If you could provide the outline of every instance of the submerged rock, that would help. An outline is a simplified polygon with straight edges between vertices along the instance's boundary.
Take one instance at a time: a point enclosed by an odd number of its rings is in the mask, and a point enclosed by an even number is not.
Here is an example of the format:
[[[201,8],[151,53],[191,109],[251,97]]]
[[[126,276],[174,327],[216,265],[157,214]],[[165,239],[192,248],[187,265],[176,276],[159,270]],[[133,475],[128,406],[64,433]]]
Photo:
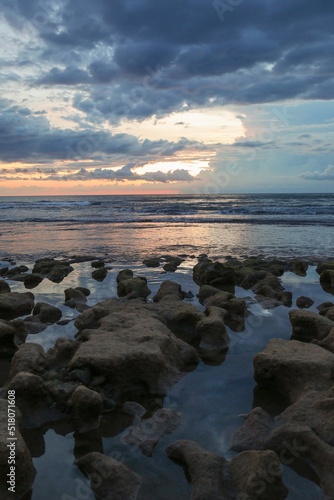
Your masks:
[[[141,484],[141,477],[126,466],[117,461],[98,452],[91,452],[75,461],[75,465],[89,477],[91,487],[96,497],[105,500],[136,500]]]
[[[0,293],[0,319],[10,320],[26,314],[29,314],[32,310],[34,306],[34,296],[31,292],[21,293],[14,292],[8,293]]]

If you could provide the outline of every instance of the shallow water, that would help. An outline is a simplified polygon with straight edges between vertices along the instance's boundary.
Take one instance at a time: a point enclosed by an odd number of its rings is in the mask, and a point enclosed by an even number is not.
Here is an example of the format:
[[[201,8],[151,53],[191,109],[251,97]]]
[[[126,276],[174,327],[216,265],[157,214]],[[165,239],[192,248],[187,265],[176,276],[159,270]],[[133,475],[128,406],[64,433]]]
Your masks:
[[[167,446],[178,439],[192,439],[208,450],[221,454],[227,459],[236,455],[230,449],[232,434],[242,423],[241,415],[249,412],[253,406],[261,406],[273,415],[281,412],[284,407],[284,402],[270,400],[268,394],[256,392],[253,377],[253,356],[264,348],[270,338],[276,337],[290,339],[291,327],[288,317],[289,308],[281,306],[273,310],[264,310],[256,303],[249,307],[254,315],[247,318],[245,331],[237,334],[230,330],[231,344],[224,361],[219,366],[210,366],[201,362],[193,372],[187,374],[173,387],[164,400],[164,407],[175,409],[182,413],[182,424],[173,434],[164,437],[156,448],[152,458],[146,457],[140,452],[122,442],[123,430],[117,421],[106,421],[101,432],[91,436],[91,451],[99,450],[124,462],[144,478],[139,500],[153,500],[190,499],[191,488],[184,474],[183,469],[168,459],[164,451]],[[86,479],[73,463],[74,448],[81,447],[80,440],[66,423],[46,427],[38,431],[28,431],[29,441],[38,473],[34,483],[32,499],[48,498],[52,500],[94,499]],[[45,280],[33,291],[38,301],[47,301],[61,308],[65,317],[74,318],[78,313],[62,305],[64,298],[63,292],[67,287],[86,286],[91,290],[89,305],[116,295],[116,276],[125,263],[112,262],[113,269],[102,284],[92,280],[90,263],[74,264],[75,270],[61,284],[57,285]],[[180,283],[185,291],[191,290],[195,296],[199,289],[192,280],[190,270],[196,261],[188,260],[174,273],[161,274],[161,269],[149,269],[138,263],[127,263],[137,274],[147,276],[149,288],[155,293],[164,279],[171,279]],[[301,295],[307,295],[315,300],[312,310],[322,302],[334,300],[332,296],[321,289],[315,267],[311,266],[306,277],[302,278],[287,272],[282,278],[283,285],[294,293],[294,300]],[[324,498],[317,484],[308,478],[307,471],[301,470],[306,477],[284,466],[284,480],[289,489],[288,499],[295,500]],[[29,336],[27,341],[40,343],[45,349],[51,347],[58,336],[73,337],[76,331],[72,322],[65,326],[51,326],[41,334]],[[12,291],[23,291],[23,284],[11,281]],[[236,288],[236,296],[252,296],[252,292]],[[201,308],[196,298],[191,302]]]

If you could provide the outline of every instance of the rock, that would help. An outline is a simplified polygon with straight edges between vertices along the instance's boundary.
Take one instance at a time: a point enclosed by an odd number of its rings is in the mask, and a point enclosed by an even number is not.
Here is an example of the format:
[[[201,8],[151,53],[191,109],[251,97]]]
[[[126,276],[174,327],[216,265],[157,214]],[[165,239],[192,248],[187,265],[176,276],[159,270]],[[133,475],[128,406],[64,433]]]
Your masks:
[[[82,385],[78,382],[73,381],[63,382],[59,379],[60,375],[58,375],[58,378],[53,378],[52,380],[48,380],[44,382],[44,388],[49,392],[49,396],[60,410],[68,412],[71,406],[69,402],[71,397],[73,393],[77,387]]]
[[[148,258],[150,259],[145,259],[143,262],[144,265],[151,268],[155,268],[160,266],[160,259],[158,258]]]
[[[81,334],[82,342],[70,362],[70,369],[89,367],[96,374],[105,375],[107,379],[113,386],[117,394],[130,393],[138,391],[144,394],[164,394],[173,383],[181,377],[181,371],[197,363],[198,356],[195,350],[174,336],[157,316],[145,308],[136,301],[129,301],[116,313],[112,312],[98,321],[98,328],[91,330],[84,330]]]
[[[178,266],[182,263],[182,259],[177,258],[173,258],[173,259],[166,263],[163,267],[163,269],[167,272],[174,272],[176,271]]]
[[[278,299],[284,306],[288,307],[292,307],[292,299],[293,297],[292,292],[287,291],[283,291],[278,293]]]
[[[15,390],[16,402],[20,406],[20,401],[28,402],[30,404],[34,403],[41,400],[45,394],[43,386],[43,382],[42,378],[29,372],[18,372],[12,379],[8,385],[7,389],[8,391]]]
[[[334,328],[332,328],[327,336],[322,340],[321,341],[317,340],[313,340],[312,343],[316,344],[333,353],[334,353]]]
[[[37,302],[33,310],[33,316],[37,316],[41,323],[52,324],[53,324],[60,320],[62,316],[62,313],[60,309],[56,307],[46,303],[41,302]]]
[[[106,277],[108,273],[107,269],[105,267],[101,267],[92,272],[92,277],[97,281],[102,282]]]
[[[218,307],[225,309],[228,302],[229,301],[235,298],[235,296],[231,293],[224,291],[220,291],[220,292],[211,296],[207,299],[206,298],[205,304],[206,308],[213,306]]]
[[[330,308],[326,311],[325,317],[334,322],[334,307],[332,307]]]
[[[238,498],[243,498],[251,500],[282,500],[286,498],[288,494],[288,490],[282,480],[282,467],[276,453],[270,450],[264,451],[246,451],[233,458],[229,464],[229,468],[232,484],[238,493]]]
[[[124,279],[118,283],[117,288],[117,292],[120,298],[121,297],[136,298],[140,297],[144,298],[148,297],[151,293],[150,289],[147,286],[147,282],[146,278],[138,277],[136,278]]]
[[[256,294],[275,298],[277,298],[272,296],[272,291],[277,292],[283,291],[283,287],[279,279],[275,276],[270,273],[267,273],[266,277],[263,279],[259,281],[252,287],[252,291]]]
[[[80,290],[77,288],[70,288],[65,290],[65,303],[63,303],[69,307],[75,308],[79,311],[82,312],[86,306],[87,301],[86,294],[84,294],[82,290]]]
[[[310,308],[314,303],[314,301],[313,300],[309,298],[304,296],[301,296],[297,298],[296,303],[297,307],[301,309],[308,308]]]
[[[133,271],[129,269],[125,269],[121,271],[120,271],[117,276],[116,279],[117,283],[119,283],[122,281],[127,280],[133,278]]]
[[[334,294],[334,269],[330,269],[332,270],[326,270],[321,273],[320,278],[320,283],[324,291]]]
[[[136,500],[141,484],[141,477],[135,473],[126,466],[117,461],[98,452],[92,452],[76,460],[75,463],[90,479],[91,483],[91,487],[96,497],[105,500]]]
[[[334,260],[329,260],[328,261],[320,262],[317,266],[316,271],[320,276],[324,271],[329,270],[334,270]]]
[[[220,308],[214,306],[210,306],[206,311],[206,316],[197,323],[196,329],[201,339],[200,343],[200,347],[204,349],[214,349],[227,348],[230,342],[229,336],[226,330],[224,322],[224,317],[226,316],[226,312]]]
[[[68,274],[74,270],[70,265],[69,261],[58,261],[54,259],[46,258],[38,259],[35,264],[32,271],[33,274],[38,274],[42,276],[46,277],[53,282],[60,283]]]
[[[193,281],[200,286],[205,284],[215,286],[214,282],[216,281],[216,284],[220,286],[229,285],[234,285],[236,281],[235,271],[231,268],[226,266],[219,262],[214,263],[209,259],[204,258],[198,262],[193,269]]]
[[[209,298],[219,293],[221,291],[217,288],[213,287],[209,285],[202,285],[199,290],[198,296],[199,298],[199,302],[202,304]]]
[[[0,399],[0,474],[2,479],[0,482],[0,497],[4,500],[9,500],[13,498],[21,498],[31,490],[36,473],[30,453],[21,435],[20,428],[21,417],[18,408],[14,407],[16,420],[15,425],[15,433],[16,441],[12,441],[8,440],[8,401]],[[13,453],[15,457],[15,479],[14,484],[7,484],[8,474],[10,474],[10,467],[14,465],[7,463]],[[7,489],[15,485],[14,493]]]
[[[174,443],[166,449],[167,456],[175,461],[186,465],[193,487],[191,500],[218,499],[233,499],[265,500],[269,499],[282,500],[286,498],[288,491],[284,485],[281,476],[282,470],[277,455],[271,451],[254,451],[244,452],[234,458],[229,462],[219,455],[208,452],[192,441],[181,440]]]
[[[319,340],[323,340],[334,326],[334,322],[329,319],[314,312],[310,311],[290,310],[289,315],[293,330],[291,339],[309,342],[314,339]]]
[[[78,428],[81,433],[90,431],[90,430],[98,428],[100,423],[100,417],[103,407],[103,402],[100,394],[80,384],[73,392],[70,399],[70,403],[72,406],[73,414]]]
[[[15,352],[16,352],[17,348],[16,341],[15,342],[16,331],[15,327],[9,323],[3,320],[0,320],[0,358],[5,357],[12,357]]]
[[[45,371],[48,365],[46,356],[44,351],[42,347],[37,344],[29,343],[20,345],[12,360],[11,365],[9,376],[9,380],[13,380],[14,376],[21,372],[28,372],[37,375],[39,375]]]
[[[6,281],[2,280],[0,280],[0,294],[5,293],[10,293],[11,291],[10,287]]]
[[[254,361],[254,376],[255,380],[259,386],[273,390],[287,397],[292,402],[296,401],[307,390],[325,390],[331,387],[333,383],[334,355],[318,346],[313,344],[309,344],[293,340],[289,341],[278,339],[272,339],[263,351],[255,356]]]
[[[85,255],[80,256],[74,255],[75,256],[71,256],[70,261],[69,259],[70,264],[77,263],[81,263],[88,262],[96,260],[99,260],[97,256]]]
[[[59,265],[54,266],[50,272],[48,273],[47,278],[51,281],[55,283],[60,283],[68,274],[74,270],[71,266],[62,264],[57,264]]]
[[[16,318],[22,316],[31,312],[34,306],[34,296],[31,292],[21,293],[12,292],[10,293],[0,293],[0,319],[4,319],[7,320]]]
[[[23,322],[24,326],[25,335],[31,335],[38,334],[45,330],[47,328],[47,324],[43,323],[39,320],[38,316],[29,316],[25,318]]]
[[[54,347],[48,350],[46,354],[47,362],[50,368],[61,368],[67,365],[73,356],[79,346],[79,343],[71,339],[65,338],[58,338],[55,343]]]
[[[98,260],[96,261],[92,261],[91,263],[91,267],[95,269],[101,268],[105,266],[105,262],[102,260]]]
[[[305,277],[307,273],[308,267],[308,262],[305,260],[296,260],[292,262],[291,271],[295,274],[299,276]]]
[[[330,302],[326,302],[321,304],[316,308],[319,310],[319,314],[324,315],[326,315],[327,311],[332,307],[334,307],[334,303]]]
[[[90,296],[91,293],[89,289],[84,287],[77,287],[74,289],[80,292],[86,297]]]
[[[36,287],[43,281],[43,277],[42,277],[37,274],[27,274],[24,276],[24,280],[23,280],[25,288],[30,289],[32,289]]]
[[[274,427],[274,419],[260,407],[256,407],[247,416],[244,423],[236,431],[233,436],[231,447],[231,449],[235,451],[254,450],[263,450],[265,442],[269,437]]]
[[[5,276],[9,268],[7,267],[3,267],[5,268],[0,269],[0,275],[1,277]]]
[[[181,414],[171,409],[162,408],[162,409],[157,410],[151,418],[137,421],[122,438],[122,442],[127,444],[130,446],[137,446],[145,456],[151,457],[155,448],[162,437],[173,432],[181,424]]]
[[[186,440],[178,440],[166,449],[166,453],[169,458],[174,461],[186,465],[192,484],[192,493],[191,500],[218,499],[228,498],[228,487],[226,478],[228,469],[227,461],[222,457],[206,451],[194,442]]]
[[[183,295],[180,283],[176,283],[168,280],[162,283],[156,295],[154,296],[153,301],[156,302],[160,302],[163,300],[175,300],[179,301],[183,300]]]

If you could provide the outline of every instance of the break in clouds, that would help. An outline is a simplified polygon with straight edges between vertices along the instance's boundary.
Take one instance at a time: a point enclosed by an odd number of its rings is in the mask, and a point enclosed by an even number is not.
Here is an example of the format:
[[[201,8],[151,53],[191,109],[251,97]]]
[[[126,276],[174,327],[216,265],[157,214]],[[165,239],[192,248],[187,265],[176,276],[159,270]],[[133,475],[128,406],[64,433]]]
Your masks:
[[[0,121],[0,158],[4,163],[19,162],[31,163],[56,169],[52,174],[42,174],[51,179],[111,179],[136,180],[140,177],[148,182],[198,182],[203,176],[194,177],[185,171],[139,175],[127,167],[129,163],[140,166],[146,163],[174,158],[206,158],[213,174],[216,178],[232,163],[241,166],[242,175],[231,176],[230,187],[240,190],[241,177],[250,176],[258,186],[273,181],[283,188],[290,182],[294,185],[333,180],[332,153],[334,80],[333,67],[334,52],[333,33],[334,5],[331,0],[293,0],[286,2],[275,0],[162,0],[66,0],[2,0],[3,23],[9,50],[1,61],[2,111]],[[232,144],[208,144],[203,129],[203,141],[189,139],[185,125],[178,141],[164,138],[150,139],[140,134],[140,123],[151,118],[158,120],[180,111],[215,108],[231,110],[239,120],[244,132],[244,137],[234,137]],[[138,123],[138,136],[119,131],[123,121]],[[57,162],[72,160],[67,172],[58,171]],[[89,169],[80,165],[80,160],[93,161]],[[58,121],[51,117],[58,112]],[[284,117],[278,118],[277,109]]]

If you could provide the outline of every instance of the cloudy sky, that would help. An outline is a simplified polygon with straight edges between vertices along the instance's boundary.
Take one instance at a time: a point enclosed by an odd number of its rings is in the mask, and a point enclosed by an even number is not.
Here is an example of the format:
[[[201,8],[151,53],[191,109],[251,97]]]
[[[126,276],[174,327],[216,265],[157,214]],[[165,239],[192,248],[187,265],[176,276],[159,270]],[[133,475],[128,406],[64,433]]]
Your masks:
[[[334,192],[334,0],[0,0],[1,11],[0,134],[0,195],[48,194],[292,192]]]

